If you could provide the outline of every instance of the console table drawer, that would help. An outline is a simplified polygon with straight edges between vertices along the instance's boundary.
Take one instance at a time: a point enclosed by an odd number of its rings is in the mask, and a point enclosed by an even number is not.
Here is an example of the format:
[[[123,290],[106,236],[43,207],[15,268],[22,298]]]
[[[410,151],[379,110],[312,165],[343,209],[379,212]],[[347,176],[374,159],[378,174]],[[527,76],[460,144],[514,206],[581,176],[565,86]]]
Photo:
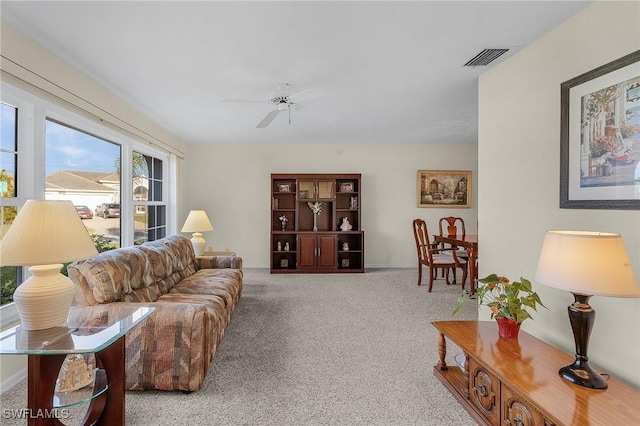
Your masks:
[[[552,426],[554,423],[545,420],[542,414],[527,400],[513,391],[507,386],[503,384],[501,388],[501,397],[502,416],[503,424],[510,426]]]
[[[501,387],[500,382],[494,375],[490,373],[474,359],[470,357],[469,362],[469,398],[472,403],[488,422],[493,425],[500,426],[500,413]]]

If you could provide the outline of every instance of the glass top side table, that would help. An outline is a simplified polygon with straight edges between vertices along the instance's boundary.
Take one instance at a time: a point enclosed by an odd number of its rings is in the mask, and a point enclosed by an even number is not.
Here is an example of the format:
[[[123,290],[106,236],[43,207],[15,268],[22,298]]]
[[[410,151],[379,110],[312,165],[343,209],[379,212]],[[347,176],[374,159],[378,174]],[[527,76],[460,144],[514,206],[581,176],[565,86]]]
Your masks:
[[[0,333],[0,354],[28,355],[28,425],[62,425],[56,414],[58,406],[54,404],[56,381],[62,364],[68,354],[94,353],[98,372],[95,376],[93,392],[88,399],[92,400],[82,424],[124,425],[125,345],[125,334],[154,312],[154,307],[133,307],[129,305],[108,304],[103,306],[96,306],[71,308],[66,327],[54,327],[43,330],[25,330],[19,325]],[[82,402],[83,397],[79,397],[78,402]]]

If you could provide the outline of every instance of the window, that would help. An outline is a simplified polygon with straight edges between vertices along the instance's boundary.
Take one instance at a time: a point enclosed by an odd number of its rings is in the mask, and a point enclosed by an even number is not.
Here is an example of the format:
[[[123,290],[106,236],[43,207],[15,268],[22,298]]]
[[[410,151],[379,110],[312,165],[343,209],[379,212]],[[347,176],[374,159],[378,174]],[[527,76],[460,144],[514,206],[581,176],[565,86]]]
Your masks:
[[[132,165],[132,177],[134,220],[134,244],[141,244],[146,241],[151,241],[163,238],[166,234],[167,224],[166,211],[167,207],[164,201],[164,162],[160,159],[134,151]]]
[[[47,118],[46,123],[46,156],[45,199],[70,200],[78,207],[85,207],[77,210],[92,237],[101,241],[107,249],[120,247],[121,234],[120,213],[120,146],[111,142]]]
[[[11,85],[3,81],[0,85],[0,240],[10,226],[20,209],[28,199],[57,199],[70,200],[77,206],[78,214],[92,236],[98,252],[163,237],[175,231],[175,190],[169,183],[169,177],[176,173],[177,164],[167,152],[117,126],[108,126],[71,111],[59,104],[42,99],[28,87],[24,88]],[[19,319],[11,298],[14,290],[30,273],[26,267],[0,266],[0,323],[1,327]]]
[[[2,103],[1,107],[0,128],[1,132],[0,139],[0,198],[2,202],[0,206],[0,241],[17,216],[17,190],[16,181],[18,162],[18,141],[17,136],[18,108]],[[0,305],[13,302],[13,294],[22,274],[22,268],[14,266],[0,266]]]

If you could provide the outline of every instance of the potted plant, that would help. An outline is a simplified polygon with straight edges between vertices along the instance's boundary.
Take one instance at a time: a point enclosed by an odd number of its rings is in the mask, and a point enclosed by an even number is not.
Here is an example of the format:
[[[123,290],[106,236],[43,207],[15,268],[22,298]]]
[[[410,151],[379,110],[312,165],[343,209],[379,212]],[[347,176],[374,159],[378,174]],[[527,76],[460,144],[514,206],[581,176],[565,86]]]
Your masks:
[[[530,308],[537,311],[537,305],[545,307],[542,303],[537,293],[532,291],[531,282],[523,277],[518,281],[511,282],[508,278],[492,274],[478,281],[483,284],[477,288],[475,294],[470,295],[465,289],[457,300],[457,305],[452,314],[458,313],[468,298],[476,299],[480,305],[488,306],[491,311],[491,319],[495,318],[499,327],[499,334],[501,338],[517,338],[521,322],[531,317],[527,309]]]

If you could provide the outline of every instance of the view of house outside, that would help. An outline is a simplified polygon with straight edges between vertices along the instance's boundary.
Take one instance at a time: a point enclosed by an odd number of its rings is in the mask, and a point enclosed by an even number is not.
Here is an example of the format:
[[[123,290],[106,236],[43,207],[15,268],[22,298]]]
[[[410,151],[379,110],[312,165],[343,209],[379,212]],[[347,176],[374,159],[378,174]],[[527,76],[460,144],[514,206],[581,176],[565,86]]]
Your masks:
[[[109,242],[111,247],[119,247],[120,239],[120,216],[119,212],[120,200],[120,145],[102,139],[51,120],[46,120],[45,179],[45,199],[54,200],[70,200],[78,208],[89,210],[88,214],[84,212],[80,215],[91,236],[101,236]],[[111,209],[112,214],[104,214],[98,210],[105,205],[117,205],[117,214]]]

